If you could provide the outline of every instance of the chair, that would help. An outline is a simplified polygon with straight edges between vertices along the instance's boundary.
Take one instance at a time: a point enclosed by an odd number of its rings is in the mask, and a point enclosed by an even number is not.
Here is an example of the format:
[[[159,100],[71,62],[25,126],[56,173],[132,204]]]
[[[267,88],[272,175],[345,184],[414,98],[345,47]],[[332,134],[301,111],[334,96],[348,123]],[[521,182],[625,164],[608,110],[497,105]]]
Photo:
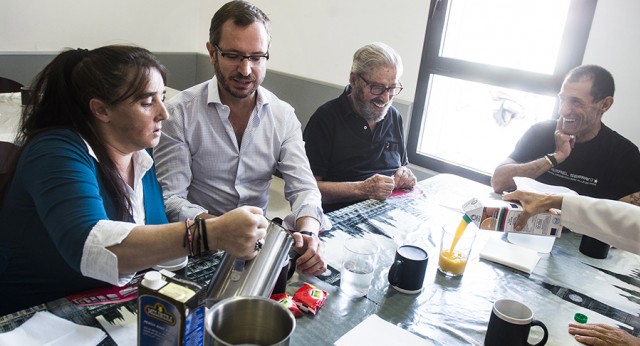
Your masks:
[[[0,77],[0,93],[7,93],[20,92],[23,85],[20,83],[10,79],[2,77]]]
[[[0,180],[4,176],[9,165],[13,161],[14,157],[13,156],[18,149],[18,146],[10,142],[0,141]]]

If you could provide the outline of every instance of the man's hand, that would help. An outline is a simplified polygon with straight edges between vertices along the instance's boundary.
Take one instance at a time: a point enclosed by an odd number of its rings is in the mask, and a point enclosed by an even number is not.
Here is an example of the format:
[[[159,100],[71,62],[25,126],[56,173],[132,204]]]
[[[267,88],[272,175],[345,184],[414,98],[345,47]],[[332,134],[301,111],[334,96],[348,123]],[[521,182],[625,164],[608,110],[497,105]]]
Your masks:
[[[394,177],[395,184],[393,189],[399,189],[397,188],[406,189],[413,189],[417,181],[415,176],[410,169],[406,166],[402,166],[395,172]]]
[[[296,261],[296,266],[297,270],[304,274],[319,275],[325,272],[327,268],[327,264],[323,256],[324,250],[324,243],[318,237],[320,226],[320,222],[314,218],[306,216],[297,219],[295,226],[297,232],[292,233],[294,241],[294,250],[301,255]]]
[[[323,258],[324,248],[324,244],[315,233],[312,235],[304,235],[297,232],[293,232],[294,242],[294,250],[297,252],[302,254],[296,261],[296,266],[297,270],[304,274],[317,275],[324,273],[327,269],[327,264]]]
[[[568,330],[570,334],[575,335],[576,340],[584,344],[596,346],[640,346],[640,340],[623,330],[606,324],[584,324],[570,323]]]
[[[555,152],[555,157],[558,163],[565,161],[570,155],[576,141],[575,135],[566,134],[562,130],[562,124],[563,120],[559,119],[557,122],[556,130],[554,134],[556,147]]]
[[[393,176],[391,177],[379,174],[376,174],[371,177],[363,181],[363,189],[367,198],[372,199],[380,200],[384,200],[391,194],[393,190],[395,185]]]

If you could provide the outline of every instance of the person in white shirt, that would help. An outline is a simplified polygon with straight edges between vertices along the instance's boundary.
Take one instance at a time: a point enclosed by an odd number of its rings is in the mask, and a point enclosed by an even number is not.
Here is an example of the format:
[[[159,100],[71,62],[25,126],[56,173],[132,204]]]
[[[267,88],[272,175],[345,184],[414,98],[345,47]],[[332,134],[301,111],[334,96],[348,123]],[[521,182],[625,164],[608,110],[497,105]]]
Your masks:
[[[561,208],[561,221],[564,226],[590,236],[619,248],[640,255],[640,207],[632,204],[614,200],[598,199],[585,196],[569,195],[547,195],[517,190],[503,196],[503,200],[515,200],[520,202],[524,210],[516,222],[516,230],[521,230],[530,216],[550,210],[557,213]],[[581,343],[592,345],[640,345],[640,339],[635,337],[621,329],[604,324],[585,324],[569,323],[569,332]]]
[[[573,195],[547,195],[517,190],[503,195],[503,199],[520,201],[524,209],[516,223],[516,230],[521,230],[530,216],[551,209],[562,209],[561,216],[562,225],[568,228],[593,237],[613,246],[640,255],[640,207],[627,203],[614,200],[598,199],[585,196]]]
[[[294,234],[294,249],[303,255],[296,260],[296,266],[302,273],[317,275],[322,273],[328,268],[323,256],[323,244],[318,237],[320,229],[330,229],[330,223],[324,216],[321,205],[321,196],[304,150],[301,127],[292,107],[261,86],[265,75],[270,43],[270,21],[260,9],[246,1],[231,1],[222,6],[212,17],[209,40],[206,45],[216,75],[212,79],[185,90],[169,101],[167,107],[171,117],[165,122],[160,143],[154,150],[158,175],[163,191],[168,218],[173,221],[198,216],[202,218],[214,217],[240,206],[256,206],[266,211],[271,179],[276,170],[281,173],[285,184],[284,193],[292,208],[292,214],[285,218],[285,227],[297,230]]]

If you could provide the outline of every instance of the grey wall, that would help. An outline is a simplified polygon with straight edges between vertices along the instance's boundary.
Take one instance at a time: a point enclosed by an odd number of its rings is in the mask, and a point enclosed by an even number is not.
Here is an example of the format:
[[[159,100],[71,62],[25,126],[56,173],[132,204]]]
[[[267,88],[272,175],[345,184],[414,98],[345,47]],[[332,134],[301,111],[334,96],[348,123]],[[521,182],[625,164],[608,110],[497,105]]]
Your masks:
[[[345,86],[328,83],[301,77],[269,69],[262,85],[293,106],[304,130],[310,117],[320,105],[331,99],[338,97],[342,92]],[[199,53],[172,53],[160,52],[155,54],[169,70],[169,79],[168,86],[179,90],[183,90],[191,86],[210,79],[214,72],[207,55]],[[56,53],[28,52],[18,53],[0,53],[0,75],[17,81],[27,86],[40,70],[53,59]],[[404,100],[394,99],[394,106],[402,113],[406,133],[408,133],[412,103]],[[411,166],[418,179],[425,179],[435,173],[416,166]]]
[[[296,114],[300,120],[303,130],[311,116],[319,106],[328,101],[339,96],[343,91],[345,85],[338,85],[319,81],[273,70],[268,70],[262,85],[274,93],[281,99],[292,105],[296,109]],[[202,54],[197,54],[197,75],[194,84],[202,82],[212,78],[213,74],[213,69],[210,64],[208,55]],[[393,104],[401,113],[404,119],[405,133],[408,131],[409,117],[411,113],[411,107],[412,103],[406,101],[395,99]],[[345,76],[345,81],[349,77]]]
[[[38,72],[42,70],[58,53],[48,52],[24,52],[8,53],[0,52],[0,76],[12,79],[25,85],[29,85]],[[157,52],[156,55],[159,59],[169,70],[169,81],[168,86],[181,90],[193,85],[196,77],[197,66],[196,61],[197,57],[196,53],[173,53]]]
[[[344,86],[327,83],[268,69],[263,85],[279,97],[293,106],[304,128],[310,116],[323,103],[340,95],[343,90]],[[183,90],[193,85],[210,79],[214,73],[208,55],[197,53],[156,52],[154,53],[169,70],[168,86],[179,90]],[[38,72],[42,70],[54,57],[58,53],[28,52],[20,52],[18,53],[0,53],[0,76],[15,80],[25,85],[29,85]],[[393,104],[403,114],[405,123],[405,133],[408,129],[409,119],[411,112],[411,102],[396,99]]]

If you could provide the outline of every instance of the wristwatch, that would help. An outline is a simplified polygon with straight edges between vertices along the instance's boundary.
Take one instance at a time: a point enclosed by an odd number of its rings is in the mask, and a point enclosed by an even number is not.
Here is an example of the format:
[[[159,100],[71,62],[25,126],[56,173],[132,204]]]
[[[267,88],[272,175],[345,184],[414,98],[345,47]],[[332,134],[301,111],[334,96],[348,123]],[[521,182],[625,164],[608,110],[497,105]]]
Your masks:
[[[558,164],[557,160],[555,157],[555,153],[549,153],[551,154],[546,154],[544,157],[548,162],[551,166],[552,168],[557,166]]]

